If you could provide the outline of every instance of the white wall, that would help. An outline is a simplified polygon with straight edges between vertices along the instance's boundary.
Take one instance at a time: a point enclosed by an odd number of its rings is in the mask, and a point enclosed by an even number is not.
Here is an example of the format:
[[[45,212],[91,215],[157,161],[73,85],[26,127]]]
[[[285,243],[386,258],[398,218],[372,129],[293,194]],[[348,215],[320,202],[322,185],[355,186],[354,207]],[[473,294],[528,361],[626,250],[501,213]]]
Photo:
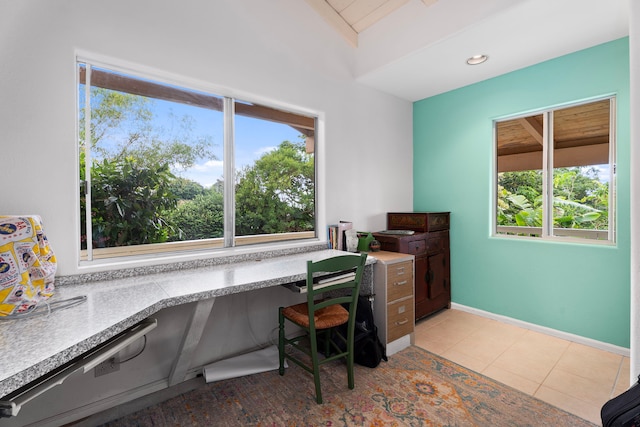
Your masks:
[[[0,199],[0,214],[41,214],[45,224],[45,230],[58,259],[58,276],[83,272],[78,263],[75,54],[81,51],[125,61],[225,90],[225,94],[255,101],[267,101],[317,112],[324,117],[324,145],[318,146],[318,153],[325,202],[319,216],[327,222],[350,219],[360,231],[385,229],[385,213],[390,210],[412,210],[412,104],[354,83],[353,50],[304,2],[297,0],[109,0],[0,0],[0,182],[3,190]],[[166,372],[176,353],[166,350],[178,342],[190,305],[159,312],[159,327],[149,335],[149,345],[141,357],[122,367],[122,372],[95,379],[89,373],[65,385],[67,392],[44,395],[26,408],[22,418],[11,422],[14,426],[74,409],[101,400],[134,386],[155,385]],[[194,364],[207,363],[270,341],[277,319],[277,306],[294,300],[294,294],[279,288],[216,301],[208,333],[203,339]],[[230,337],[227,325],[244,325]],[[65,398],[79,393],[83,398]]]
[[[356,84],[353,78],[354,51],[306,3],[296,0],[218,0],[214,1],[90,0],[0,0],[0,181],[4,190],[0,202],[0,214],[41,214],[46,232],[59,261],[58,275],[82,273],[77,264],[78,239],[75,77],[75,55],[78,50],[126,61],[223,89],[228,94],[278,103],[321,113],[324,117],[324,146],[319,146],[318,159],[326,161],[324,193],[326,204],[318,216],[330,223],[343,219],[351,220],[360,231],[384,229],[387,210],[412,210],[412,116],[410,103]]]

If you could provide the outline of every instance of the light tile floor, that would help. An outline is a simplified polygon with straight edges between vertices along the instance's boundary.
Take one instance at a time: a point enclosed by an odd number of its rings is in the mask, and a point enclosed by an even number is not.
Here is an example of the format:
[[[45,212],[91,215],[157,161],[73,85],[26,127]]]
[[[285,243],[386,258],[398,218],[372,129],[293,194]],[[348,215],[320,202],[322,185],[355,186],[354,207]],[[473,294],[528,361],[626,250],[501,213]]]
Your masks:
[[[606,401],[629,388],[629,358],[595,348],[454,309],[444,310],[416,323],[415,336],[415,345],[556,406],[601,426],[600,409]]]

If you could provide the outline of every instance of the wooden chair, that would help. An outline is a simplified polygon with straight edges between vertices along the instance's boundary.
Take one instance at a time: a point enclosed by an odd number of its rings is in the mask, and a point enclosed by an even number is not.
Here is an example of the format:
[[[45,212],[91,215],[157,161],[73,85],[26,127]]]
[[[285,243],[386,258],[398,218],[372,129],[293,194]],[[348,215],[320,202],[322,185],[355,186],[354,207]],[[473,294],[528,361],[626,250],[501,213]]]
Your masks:
[[[307,302],[287,307],[279,307],[279,374],[284,375],[284,362],[286,358],[313,374],[314,379],[317,403],[322,404],[322,398],[319,373],[320,365],[342,358],[346,359],[349,390],[354,388],[354,375],[353,371],[354,359],[354,337],[355,317],[361,280],[367,256],[366,252],[360,256],[350,255],[343,255],[316,262],[308,261],[306,282],[307,290]],[[291,338],[285,337],[285,319],[303,329]],[[303,359],[301,354],[286,353],[285,345],[290,345],[307,355],[307,359]],[[318,358],[318,336],[323,339],[324,358]],[[347,323],[347,337],[332,328]],[[342,304],[348,304],[348,310]],[[318,278],[321,274],[326,278]],[[330,279],[327,274],[335,278]],[[310,365],[308,359],[312,359]]]

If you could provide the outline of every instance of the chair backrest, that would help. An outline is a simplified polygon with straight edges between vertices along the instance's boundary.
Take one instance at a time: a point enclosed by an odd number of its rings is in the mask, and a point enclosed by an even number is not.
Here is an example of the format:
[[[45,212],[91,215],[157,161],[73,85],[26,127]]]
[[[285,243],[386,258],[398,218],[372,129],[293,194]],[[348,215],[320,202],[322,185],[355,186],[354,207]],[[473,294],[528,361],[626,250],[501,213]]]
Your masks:
[[[315,328],[313,314],[317,310],[335,304],[349,304],[349,313],[355,313],[360,289],[361,282],[368,253],[363,253],[359,256],[353,255],[342,255],[315,262],[307,261],[307,299],[310,322],[310,327]],[[320,293],[324,297],[318,300]],[[356,316],[350,316],[350,320]]]

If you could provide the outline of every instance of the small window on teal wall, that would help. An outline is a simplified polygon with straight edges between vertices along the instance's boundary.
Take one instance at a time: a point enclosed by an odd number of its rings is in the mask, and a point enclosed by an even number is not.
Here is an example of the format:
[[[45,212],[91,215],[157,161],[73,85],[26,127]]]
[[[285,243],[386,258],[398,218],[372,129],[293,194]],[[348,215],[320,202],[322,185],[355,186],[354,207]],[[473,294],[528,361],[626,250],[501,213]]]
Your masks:
[[[494,234],[503,236],[532,237],[582,241],[599,241],[614,242],[615,148],[615,98],[610,97],[600,100],[543,111],[535,114],[495,121],[496,189],[496,200],[494,220]]]

